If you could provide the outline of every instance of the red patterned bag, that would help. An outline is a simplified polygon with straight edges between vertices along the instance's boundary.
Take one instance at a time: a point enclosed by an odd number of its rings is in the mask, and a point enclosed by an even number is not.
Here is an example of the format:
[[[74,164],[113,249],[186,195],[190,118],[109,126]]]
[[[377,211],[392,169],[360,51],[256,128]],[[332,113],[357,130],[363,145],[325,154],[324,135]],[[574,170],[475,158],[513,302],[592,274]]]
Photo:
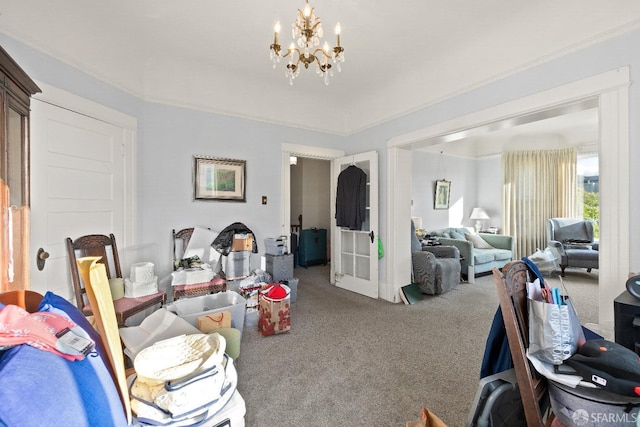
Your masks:
[[[278,283],[269,285],[259,293],[259,315],[258,328],[262,336],[267,336],[282,333],[289,332],[291,327],[290,316],[290,287]]]

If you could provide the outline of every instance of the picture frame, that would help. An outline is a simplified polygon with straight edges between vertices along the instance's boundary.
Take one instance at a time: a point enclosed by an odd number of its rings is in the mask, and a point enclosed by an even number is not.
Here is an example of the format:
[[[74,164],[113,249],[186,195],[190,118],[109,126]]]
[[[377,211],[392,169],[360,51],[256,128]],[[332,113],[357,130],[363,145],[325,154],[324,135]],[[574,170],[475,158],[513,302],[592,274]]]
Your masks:
[[[434,196],[434,209],[449,209],[450,197],[451,182],[446,180],[437,180],[436,182]]]
[[[242,202],[246,201],[245,193],[246,179],[246,161],[242,160],[202,156],[194,156],[194,200],[201,200],[235,201]]]

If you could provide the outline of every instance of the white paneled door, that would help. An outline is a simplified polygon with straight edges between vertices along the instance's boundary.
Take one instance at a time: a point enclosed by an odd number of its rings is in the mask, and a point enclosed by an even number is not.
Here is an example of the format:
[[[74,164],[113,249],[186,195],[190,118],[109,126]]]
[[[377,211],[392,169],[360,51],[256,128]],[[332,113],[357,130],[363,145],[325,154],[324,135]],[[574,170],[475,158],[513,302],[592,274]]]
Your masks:
[[[113,233],[120,241],[124,233],[124,137],[125,133],[121,127],[36,99],[32,104],[31,141],[31,261],[31,289],[43,293],[49,290],[75,303],[65,244],[66,237],[74,239],[82,235]],[[38,268],[36,260],[40,248],[49,255],[42,269]]]
[[[355,166],[366,173],[366,218],[360,230],[352,230],[348,228],[336,226],[335,215],[336,205],[333,206],[332,233],[334,251],[332,255],[332,261],[334,265],[336,286],[377,299],[379,294],[378,283],[378,153],[373,151],[335,159],[332,168],[332,187],[336,188],[340,173],[351,166]]]

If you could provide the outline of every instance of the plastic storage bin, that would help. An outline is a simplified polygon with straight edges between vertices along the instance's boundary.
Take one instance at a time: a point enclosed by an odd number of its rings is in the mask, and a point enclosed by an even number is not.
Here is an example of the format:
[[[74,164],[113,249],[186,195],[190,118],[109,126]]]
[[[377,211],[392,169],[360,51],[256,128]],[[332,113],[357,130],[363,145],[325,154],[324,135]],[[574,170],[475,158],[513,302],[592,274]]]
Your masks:
[[[243,278],[249,276],[250,272],[250,257],[251,251],[240,251],[236,252],[230,252],[225,261],[225,266],[224,270],[226,279],[230,280]]]
[[[265,241],[265,253],[272,255],[283,255],[285,252],[285,244],[283,239],[279,238],[266,238]]]
[[[295,303],[297,298],[297,291],[299,278],[292,278],[287,280],[283,280],[282,282],[289,287],[291,291],[290,294],[290,299],[291,303]]]
[[[266,254],[265,256],[266,266],[265,271],[271,275],[273,281],[278,281],[287,280],[293,278],[293,254],[288,254],[276,256],[277,255]]]
[[[246,301],[241,295],[234,291],[226,291],[213,294],[181,299],[167,306],[167,310],[172,311],[196,327],[198,317],[212,314],[224,311],[230,311],[232,319],[231,323],[231,327],[243,331]]]

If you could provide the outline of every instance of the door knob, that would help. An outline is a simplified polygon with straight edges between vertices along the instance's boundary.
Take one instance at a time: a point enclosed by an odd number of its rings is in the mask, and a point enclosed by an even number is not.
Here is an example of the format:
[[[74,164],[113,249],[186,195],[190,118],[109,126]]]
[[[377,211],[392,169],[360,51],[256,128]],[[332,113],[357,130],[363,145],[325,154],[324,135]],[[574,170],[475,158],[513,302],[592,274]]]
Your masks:
[[[37,252],[37,259],[36,261],[38,270],[41,271],[43,270],[45,265],[46,259],[50,258],[49,257],[49,253],[44,250],[43,248],[39,248]]]

